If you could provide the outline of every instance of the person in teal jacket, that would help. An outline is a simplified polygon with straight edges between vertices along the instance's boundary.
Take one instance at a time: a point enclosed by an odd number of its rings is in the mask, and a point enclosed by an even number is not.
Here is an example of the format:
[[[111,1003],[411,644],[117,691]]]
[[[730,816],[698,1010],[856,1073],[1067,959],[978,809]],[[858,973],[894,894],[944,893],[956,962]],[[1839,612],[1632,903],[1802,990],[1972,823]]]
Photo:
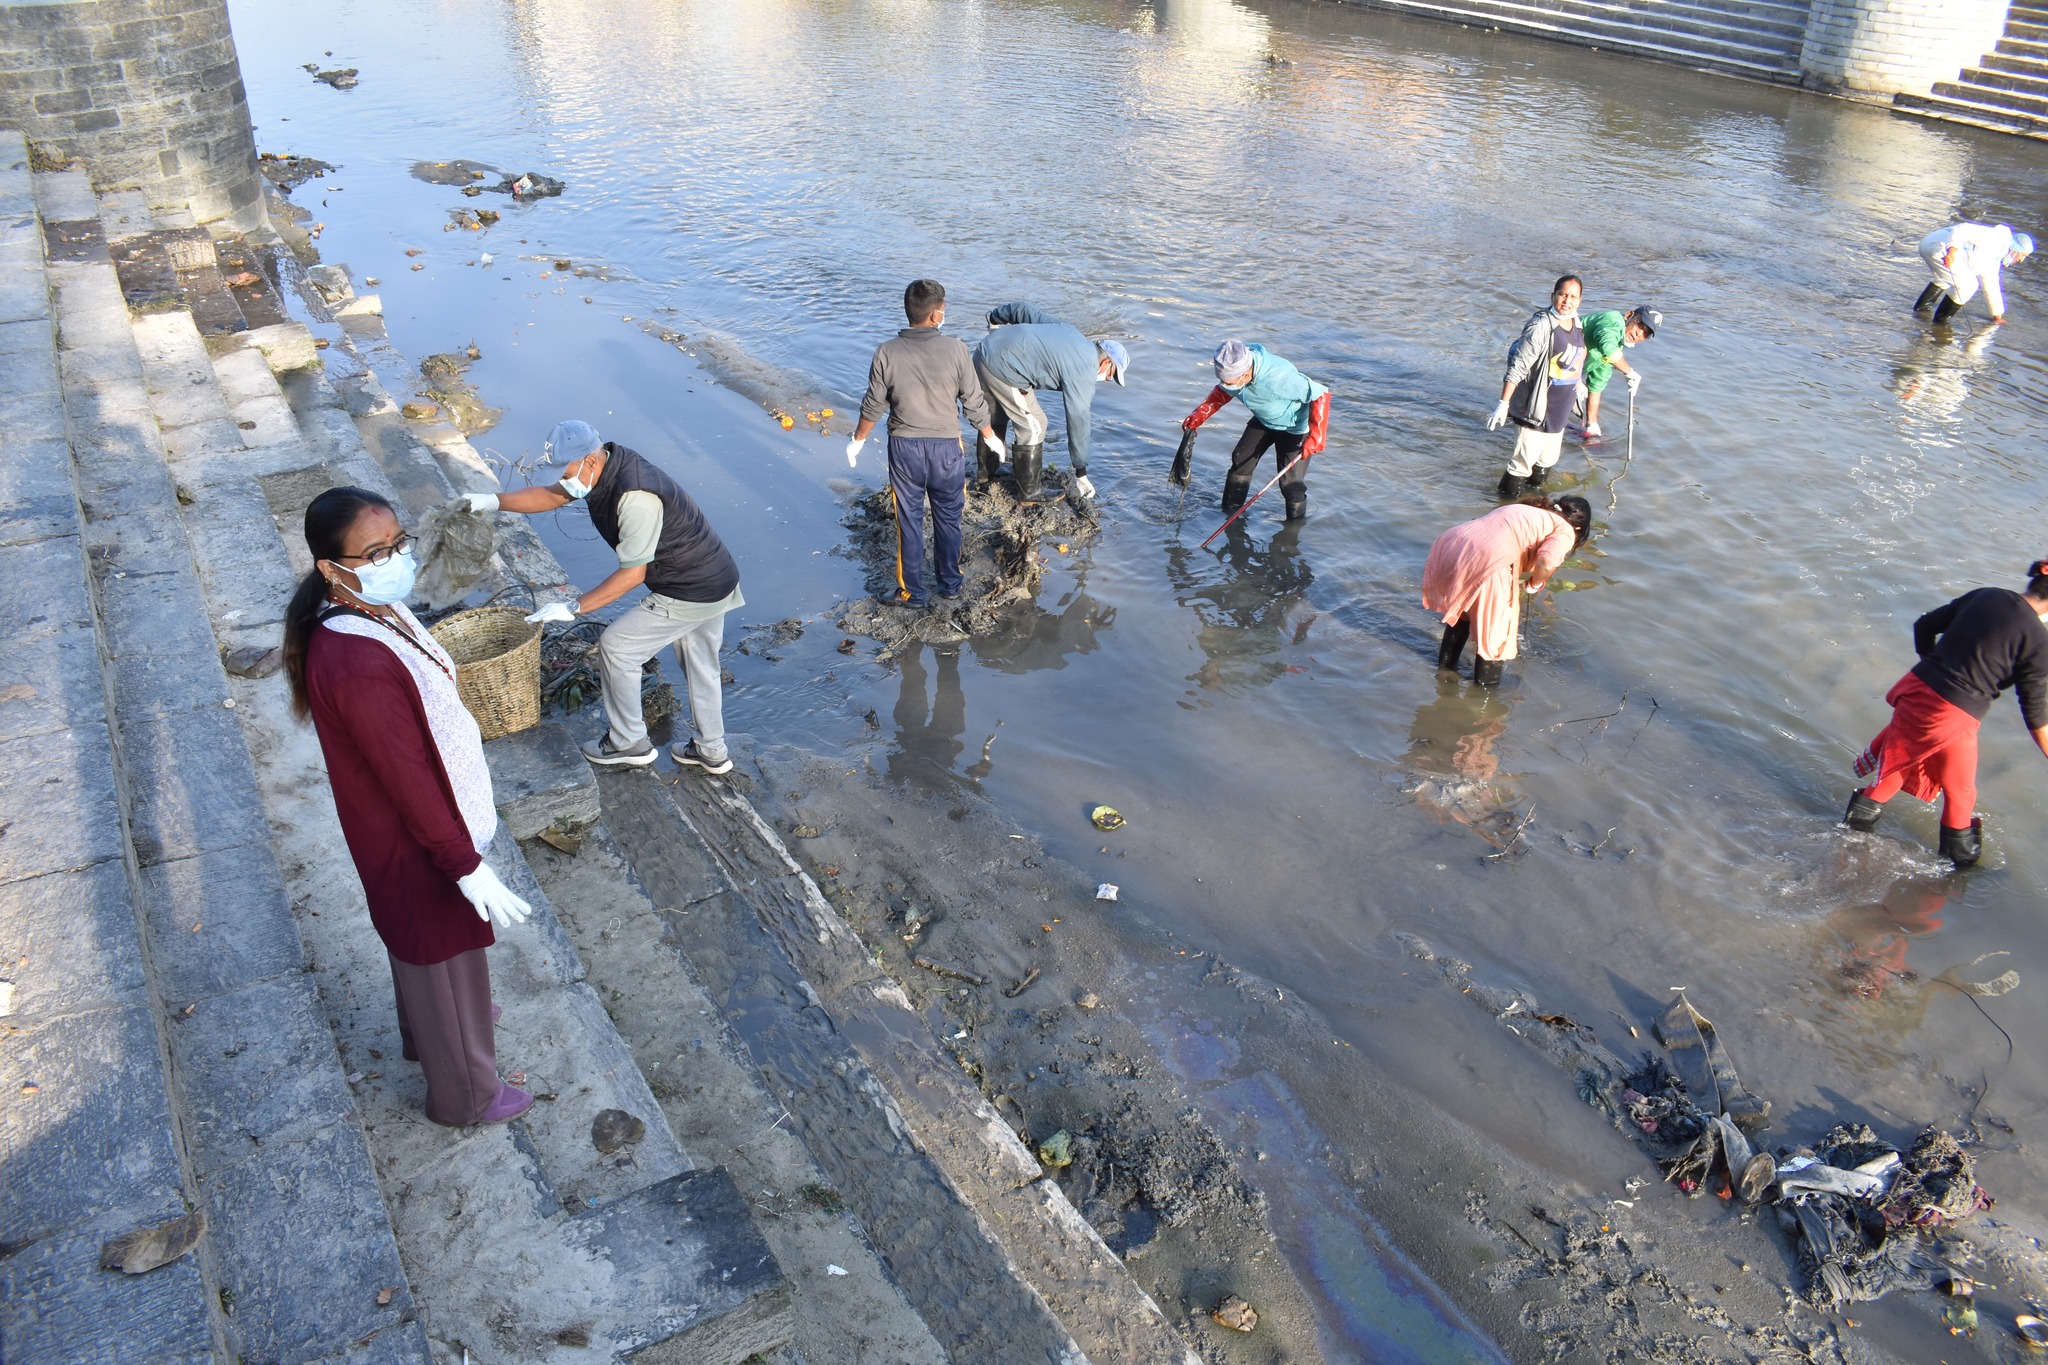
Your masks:
[[[1087,476],[1093,396],[1096,384],[1107,379],[1124,385],[1128,354],[1117,340],[1093,341],[1073,326],[1056,320],[1025,302],[1002,305],[987,314],[991,331],[976,350],[975,362],[998,436],[1010,428],[1009,451],[1013,479],[1019,501],[1037,501],[1042,470],[1042,446],[1049,423],[1033,391],[1056,388],[1062,395],[1075,492],[1083,499],[1094,497],[1094,486]],[[980,449],[983,487],[994,482],[999,454],[984,446]]]
[[[1330,391],[1263,346],[1232,339],[1221,344],[1213,357],[1218,386],[1183,420],[1184,435],[1172,476],[1175,482],[1186,483],[1194,431],[1235,397],[1252,415],[1232,454],[1222,499],[1222,510],[1232,513],[1244,504],[1260,458],[1268,448],[1274,448],[1289,522],[1306,517],[1306,463],[1325,447],[1330,401]]]

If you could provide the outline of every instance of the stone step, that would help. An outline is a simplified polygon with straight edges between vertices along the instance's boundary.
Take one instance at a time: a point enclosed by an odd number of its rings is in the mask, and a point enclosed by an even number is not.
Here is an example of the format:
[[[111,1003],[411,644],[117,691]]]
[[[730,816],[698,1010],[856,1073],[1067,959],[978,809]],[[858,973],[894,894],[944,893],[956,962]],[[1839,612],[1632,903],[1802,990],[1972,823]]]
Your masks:
[[[2048,60],[2048,42],[2009,37],[2004,37],[1996,44],[1994,52],[1999,55],[2040,60]]]
[[[2048,115],[2048,96],[1976,83],[1936,82],[1930,91],[1935,96],[2003,109],[2034,116]]]
[[[2000,90],[2032,95],[2048,95],[2048,69],[2036,74],[2025,74],[1985,68],[1966,68],[1954,84],[1968,89]]]
[[[1375,0],[1384,7],[1479,27],[1491,28],[1624,54],[1646,57],[1779,83],[1796,83],[1800,76],[1796,56],[1789,60],[1775,47],[1756,44],[1721,43],[1644,25],[1608,24],[1568,18],[1539,5],[1509,3],[1505,0]]]
[[[2048,120],[1975,100],[1929,95],[1902,94],[1894,98],[1894,107],[1902,111],[2002,132],[2048,138]]]
[[[1733,13],[1720,8],[1684,2],[1660,3],[1656,0],[1546,0],[1542,7],[1568,15],[1628,24],[1643,31],[1657,29],[1770,48],[1796,56],[1804,38],[1804,21]]]
[[[51,285],[26,147],[20,133],[0,132],[0,424],[9,446],[0,468],[0,724],[0,955],[7,965],[0,1057],[7,1093],[0,1107],[0,1161],[8,1176],[0,1211],[0,1358],[38,1365],[146,1358],[178,1362],[214,1361],[219,1333],[218,1283],[195,1255],[136,1278],[99,1269],[102,1242],[185,1215],[193,1188],[180,1140],[155,999],[144,965],[139,889],[129,863],[81,512],[72,484]]]
[[[217,1277],[215,1330],[233,1355],[295,1364],[337,1358],[351,1343],[376,1338],[392,1358],[426,1359],[404,1275],[332,1039],[322,1021],[231,702],[122,286],[103,243],[57,219],[51,233],[68,244],[50,262],[73,479],[81,497],[92,600],[112,708],[113,781],[125,819],[149,968],[145,979],[171,1070],[170,1102],[189,1194],[210,1222],[204,1261]],[[75,182],[53,176],[46,212],[76,212]]]
[[[2048,58],[2017,57],[2004,55],[1995,52],[1984,55],[1976,69],[2013,75],[2041,77],[2048,77]]]
[[[2009,17],[2004,36],[2010,38],[2037,42],[2048,41],[2048,20],[2036,22],[2028,22],[2017,18]]]

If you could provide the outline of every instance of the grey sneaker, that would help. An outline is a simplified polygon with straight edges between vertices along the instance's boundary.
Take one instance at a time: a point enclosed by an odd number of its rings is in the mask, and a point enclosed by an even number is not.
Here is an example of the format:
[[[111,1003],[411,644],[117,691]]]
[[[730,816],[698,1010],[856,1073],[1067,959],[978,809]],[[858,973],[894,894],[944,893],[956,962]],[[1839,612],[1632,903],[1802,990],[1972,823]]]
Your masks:
[[[646,766],[655,762],[658,755],[654,746],[645,738],[632,748],[622,750],[614,747],[609,732],[581,746],[583,755],[591,762],[602,765]]]
[[[671,756],[678,765],[699,768],[710,774],[716,775],[730,772],[734,765],[729,755],[713,759],[701,752],[694,737],[689,742],[671,747]]]

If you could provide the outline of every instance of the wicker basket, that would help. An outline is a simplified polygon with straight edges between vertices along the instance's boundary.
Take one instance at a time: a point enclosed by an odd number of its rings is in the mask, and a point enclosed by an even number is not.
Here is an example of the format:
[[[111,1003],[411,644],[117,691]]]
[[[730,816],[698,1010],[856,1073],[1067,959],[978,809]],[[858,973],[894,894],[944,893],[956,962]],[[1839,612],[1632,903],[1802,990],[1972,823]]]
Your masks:
[[[430,633],[457,664],[456,681],[461,700],[478,723],[484,742],[537,726],[540,715],[540,626],[527,623],[520,608],[487,607],[454,613],[430,628]]]

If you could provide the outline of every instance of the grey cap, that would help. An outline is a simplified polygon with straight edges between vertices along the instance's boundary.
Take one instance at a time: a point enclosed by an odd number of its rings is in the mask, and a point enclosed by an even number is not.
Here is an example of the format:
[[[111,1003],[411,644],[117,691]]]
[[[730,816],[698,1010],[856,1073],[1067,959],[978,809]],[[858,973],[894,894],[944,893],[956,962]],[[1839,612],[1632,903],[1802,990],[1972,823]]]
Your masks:
[[[1627,315],[1638,322],[1644,329],[1647,335],[1654,336],[1661,327],[1663,322],[1662,313],[1646,305],[1639,305]]]
[[[1214,356],[1214,369],[1219,381],[1226,382],[1232,378],[1243,374],[1251,368],[1252,360],[1248,347],[1240,340],[1232,339],[1220,344]]]
[[[2023,256],[2031,255],[2034,248],[2034,242],[2031,236],[2027,233],[2015,231],[2013,235],[2013,250]]]
[[[554,465],[567,465],[601,449],[602,442],[596,429],[589,423],[574,419],[561,422],[551,431],[544,445],[544,462]]]
[[[1113,368],[1111,378],[1120,386],[1125,384],[1125,371],[1129,361],[1128,352],[1122,344],[1115,340],[1105,340],[1097,343],[1099,350],[1111,360]]]

